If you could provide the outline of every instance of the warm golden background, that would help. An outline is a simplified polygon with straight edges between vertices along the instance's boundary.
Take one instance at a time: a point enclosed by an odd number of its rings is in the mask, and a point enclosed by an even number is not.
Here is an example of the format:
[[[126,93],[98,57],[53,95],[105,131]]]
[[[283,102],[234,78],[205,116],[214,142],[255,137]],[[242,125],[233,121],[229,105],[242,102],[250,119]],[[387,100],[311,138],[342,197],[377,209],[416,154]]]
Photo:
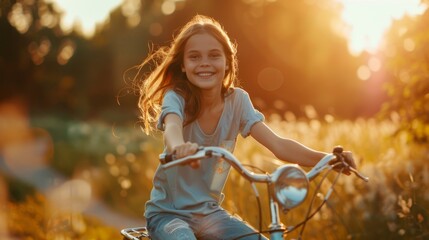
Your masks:
[[[256,107],[266,114],[268,124],[282,136],[293,138],[311,147],[326,151],[339,144],[354,152],[361,171],[372,179],[367,184],[354,177],[342,177],[327,205],[307,224],[303,239],[429,239],[429,19],[428,0],[296,0],[110,0],[23,0],[15,1],[1,0],[0,9],[0,239],[120,239],[119,228],[146,224],[143,219],[144,202],[148,199],[158,155],[162,148],[160,137],[147,137],[139,128],[135,93],[129,88],[130,80],[123,76],[124,71],[142,61],[150,48],[168,44],[176,30],[197,13],[212,16],[221,22],[231,37],[238,45],[241,86],[249,92]],[[232,171],[227,187],[224,207],[257,226],[258,213],[256,201],[247,182]],[[268,152],[250,139],[240,139],[235,153],[243,161],[270,171],[278,164]],[[282,218],[285,224],[295,224],[301,220],[308,206],[308,201]],[[268,227],[268,212],[263,212],[263,228]]]

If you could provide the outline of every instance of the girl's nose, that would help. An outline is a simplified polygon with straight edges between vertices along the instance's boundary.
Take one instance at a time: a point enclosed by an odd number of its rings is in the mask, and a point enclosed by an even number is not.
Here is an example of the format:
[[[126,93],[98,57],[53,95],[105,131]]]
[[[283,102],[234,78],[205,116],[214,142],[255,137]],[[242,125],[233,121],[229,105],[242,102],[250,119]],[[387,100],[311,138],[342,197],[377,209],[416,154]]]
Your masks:
[[[200,66],[209,66],[210,65],[209,58],[207,57],[202,57],[200,64]]]

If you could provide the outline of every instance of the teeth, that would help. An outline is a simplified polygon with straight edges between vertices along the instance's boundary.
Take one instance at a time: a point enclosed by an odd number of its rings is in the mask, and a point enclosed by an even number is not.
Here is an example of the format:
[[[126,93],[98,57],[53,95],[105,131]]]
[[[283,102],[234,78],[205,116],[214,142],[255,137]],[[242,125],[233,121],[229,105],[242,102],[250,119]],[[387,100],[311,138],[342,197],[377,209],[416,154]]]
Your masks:
[[[198,73],[198,76],[200,76],[204,77],[213,75],[213,73]]]

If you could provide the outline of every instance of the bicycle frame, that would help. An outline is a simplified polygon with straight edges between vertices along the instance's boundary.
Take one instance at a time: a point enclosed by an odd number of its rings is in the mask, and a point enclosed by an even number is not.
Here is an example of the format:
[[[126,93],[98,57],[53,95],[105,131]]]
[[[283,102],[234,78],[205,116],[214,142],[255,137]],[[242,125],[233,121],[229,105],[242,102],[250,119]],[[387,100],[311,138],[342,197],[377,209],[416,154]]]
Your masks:
[[[305,200],[308,190],[308,184],[303,184],[312,180],[322,172],[327,169],[332,169],[340,156],[338,154],[342,152],[342,148],[332,154],[328,154],[319,161],[309,172],[304,172],[297,164],[286,164],[277,168],[272,174],[261,174],[255,173],[245,168],[241,163],[232,153],[221,147],[200,147],[196,153],[180,159],[174,159],[174,155],[168,154],[161,154],[160,157],[162,168],[167,169],[172,167],[189,163],[193,161],[214,158],[222,158],[226,161],[245,178],[252,183],[267,183],[269,186],[269,203],[271,223],[268,231],[271,240],[283,240],[286,230],[285,225],[281,223],[280,216],[279,203],[285,213],[286,212],[297,206]],[[143,237],[149,237],[145,228],[141,227],[139,228],[128,228],[121,231],[122,235],[131,240],[139,240]],[[342,160],[340,163],[357,176],[367,182],[368,178],[362,175]],[[292,191],[288,190],[290,179],[297,180],[299,184],[293,186]],[[296,195],[292,199],[290,195],[295,192],[300,192],[300,194]],[[302,194],[305,187],[305,195]],[[297,191],[298,187],[300,191]]]

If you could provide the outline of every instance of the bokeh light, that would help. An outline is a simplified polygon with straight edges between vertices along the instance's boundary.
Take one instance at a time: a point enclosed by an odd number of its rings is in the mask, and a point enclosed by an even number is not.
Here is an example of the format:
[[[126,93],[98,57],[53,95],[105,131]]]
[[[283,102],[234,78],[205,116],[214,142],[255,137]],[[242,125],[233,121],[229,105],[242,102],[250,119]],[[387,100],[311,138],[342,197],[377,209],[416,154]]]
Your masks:
[[[126,0],[122,3],[121,7],[122,13],[127,19],[127,22],[128,26],[133,27],[137,26],[140,22],[141,21],[141,17],[139,12],[141,8],[142,5],[140,0]]]
[[[369,67],[365,65],[360,66],[357,70],[357,75],[359,79],[364,81],[369,80],[371,76],[371,72]]]
[[[76,47],[75,43],[71,41],[66,40],[68,41],[63,42],[63,44],[61,45],[59,53],[57,57],[57,60],[60,65],[64,65],[68,63],[69,60],[73,57]]]
[[[8,14],[8,19],[11,25],[15,27],[20,33],[26,33],[31,24],[33,20],[31,13],[30,14],[29,9],[25,9],[23,5],[19,2],[15,4],[14,3],[12,11]]]
[[[174,1],[172,0],[167,0],[163,2],[161,6],[161,10],[164,15],[169,15],[173,13],[176,9],[176,6]]]
[[[368,66],[371,71],[376,72],[380,70],[381,66],[381,60],[378,58],[374,56],[373,56],[369,59],[368,64]]]
[[[278,89],[282,86],[284,82],[284,78],[282,72],[276,68],[268,67],[260,71],[258,75],[257,80],[258,83],[261,88],[267,91],[274,91]]]
[[[415,42],[410,38],[406,38],[403,43],[403,47],[406,51],[410,52],[414,51],[415,47]]]
[[[87,208],[91,201],[92,189],[89,183],[83,180],[79,179],[70,180],[51,190],[48,195],[51,202],[52,206],[60,210],[67,212],[82,212]]]
[[[43,63],[44,61],[45,56],[48,54],[51,48],[51,43],[48,38],[45,38],[45,37],[40,40],[40,44],[35,41],[31,42],[28,46],[28,51],[30,54],[32,60],[35,65],[39,65]]]
[[[53,152],[53,142],[50,135],[46,130],[39,128],[31,128],[29,122],[25,107],[18,102],[4,102],[0,104],[0,132],[2,137],[0,139],[0,152],[6,166],[11,174],[25,175],[31,172],[39,169],[45,167],[52,156]]]

